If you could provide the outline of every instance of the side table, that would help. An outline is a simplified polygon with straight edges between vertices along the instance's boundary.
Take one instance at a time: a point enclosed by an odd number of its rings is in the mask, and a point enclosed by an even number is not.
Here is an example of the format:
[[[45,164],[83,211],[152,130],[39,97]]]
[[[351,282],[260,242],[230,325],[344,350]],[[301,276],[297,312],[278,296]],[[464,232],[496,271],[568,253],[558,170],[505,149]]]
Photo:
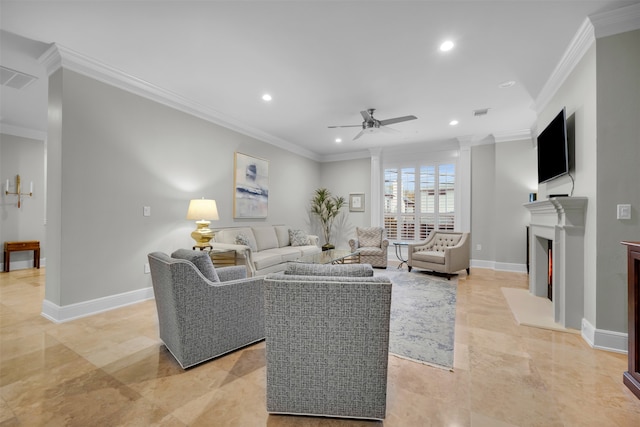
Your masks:
[[[215,267],[233,266],[237,265],[237,260],[236,251],[233,249],[211,249],[207,251]]]
[[[4,271],[9,273],[10,269],[10,256],[11,252],[20,251],[27,251],[34,250],[34,268],[40,268],[40,245],[39,241],[7,241],[4,245]]]
[[[406,265],[408,260],[408,255],[406,259],[402,257],[402,248],[404,247],[408,247],[408,245],[413,242],[402,241],[398,241],[400,242],[393,242],[393,244],[395,248],[395,252],[396,256],[400,262],[400,263],[397,268],[401,269],[403,265]]]

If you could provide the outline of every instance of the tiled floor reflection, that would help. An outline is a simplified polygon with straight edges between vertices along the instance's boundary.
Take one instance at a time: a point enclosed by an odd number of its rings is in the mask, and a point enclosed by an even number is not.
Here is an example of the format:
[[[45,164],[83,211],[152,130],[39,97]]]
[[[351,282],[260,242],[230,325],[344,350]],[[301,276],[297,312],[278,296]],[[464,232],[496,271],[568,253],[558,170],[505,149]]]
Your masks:
[[[44,270],[27,269],[0,274],[0,426],[267,426],[271,427],[294,426],[478,426],[640,426],[640,401],[622,384],[622,373],[627,367],[626,356],[591,349],[579,335],[517,326],[500,290],[501,287],[527,287],[527,275],[474,268],[470,277],[463,274],[459,277],[454,373],[390,356],[387,416],[383,422],[288,416],[269,416],[265,410],[265,358],[263,342],[185,371],[181,369],[158,339],[155,305],[150,301],[62,324],[53,324],[40,316],[44,290]]]

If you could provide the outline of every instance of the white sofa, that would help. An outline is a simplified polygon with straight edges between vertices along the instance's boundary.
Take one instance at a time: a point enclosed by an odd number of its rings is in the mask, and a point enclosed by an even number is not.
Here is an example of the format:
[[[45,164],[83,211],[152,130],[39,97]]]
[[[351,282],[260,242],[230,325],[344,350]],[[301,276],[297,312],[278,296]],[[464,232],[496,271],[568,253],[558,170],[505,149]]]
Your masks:
[[[235,249],[238,263],[247,265],[248,276],[257,276],[285,270],[287,262],[296,260],[302,256],[321,252],[318,242],[318,236],[312,235],[306,235],[306,240],[303,245],[292,246],[290,235],[292,228],[285,225],[278,225],[274,226],[260,226],[224,228],[215,230],[214,240],[210,244],[215,249]],[[240,240],[245,240],[245,244],[241,244]]]

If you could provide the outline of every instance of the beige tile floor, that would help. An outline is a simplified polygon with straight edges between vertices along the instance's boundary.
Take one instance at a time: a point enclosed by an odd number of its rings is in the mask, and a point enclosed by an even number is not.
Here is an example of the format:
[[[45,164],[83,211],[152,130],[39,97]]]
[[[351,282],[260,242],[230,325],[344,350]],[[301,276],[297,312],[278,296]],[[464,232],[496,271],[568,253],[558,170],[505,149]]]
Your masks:
[[[54,324],[40,316],[45,270],[29,269],[0,274],[0,426],[185,426],[440,426],[456,427],[469,426],[640,426],[640,401],[622,384],[622,374],[626,367],[626,356],[592,349],[578,335],[517,325],[500,291],[501,287],[526,288],[527,275],[473,268],[471,276],[461,275],[458,284],[454,373],[390,356],[387,416],[383,422],[268,415],[265,410],[265,376],[264,343],[260,343],[185,371],[181,369],[158,340],[157,321],[154,302],[150,301],[62,324]]]

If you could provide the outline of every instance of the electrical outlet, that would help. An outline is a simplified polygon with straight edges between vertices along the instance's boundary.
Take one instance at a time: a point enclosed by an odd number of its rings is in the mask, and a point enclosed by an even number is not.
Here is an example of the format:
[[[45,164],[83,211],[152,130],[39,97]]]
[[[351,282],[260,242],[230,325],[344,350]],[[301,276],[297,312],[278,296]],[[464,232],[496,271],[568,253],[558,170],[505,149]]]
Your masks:
[[[143,216],[147,217],[151,216],[151,210],[150,206],[144,206],[143,209]]]
[[[149,274],[150,272],[150,265],[147,263],[145,263],[144,266],[144,272],[145,274]]]
[[[482,249],[482,245],[481,244],[477,244],[476,246],[476,250],[479,251],[483,250]]]

